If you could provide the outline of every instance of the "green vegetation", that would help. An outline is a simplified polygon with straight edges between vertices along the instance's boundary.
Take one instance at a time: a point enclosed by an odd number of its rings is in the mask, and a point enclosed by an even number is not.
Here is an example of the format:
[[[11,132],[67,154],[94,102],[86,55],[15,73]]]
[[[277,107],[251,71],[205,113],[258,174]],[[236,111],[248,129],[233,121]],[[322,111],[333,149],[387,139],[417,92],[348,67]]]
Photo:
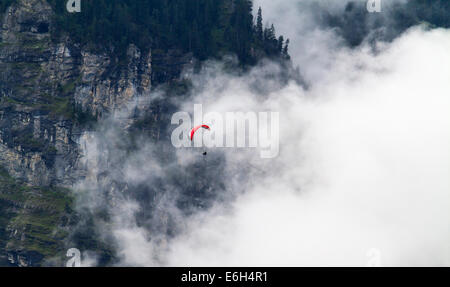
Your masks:
[[[68,190],[54,187],[33,187],[27,186],[13,179],[4,168],[0,167],[0,253],[7,251],[23,251],[41,258],[48,258],[64,254],[64,240],[68,233],[64,226],[68,222],[67,218],[72,212],[73,199]]]
[[[73,101],[69,94],[74,89],[75,85],[73,82],[68,84],[60,87],[59,90],[62,94],[59,96],[53,96],[46,94],[41,95],[39,102],[34,104],[33,106],[45,112],[48,112],[51,117],[57,118],[61,117],[65,119],[75,119],[75,111]]]
[[[396,19],[399,26],[401,22],[405,26],[412,22],[416,24],[423,22],[427,22],[433,26],[438,27],[450,27],[450,1],[446,0],[409,0],[406,4],[404,9],[398,9],[396,12]],[[398,3],[397,6],[401,6]]]
[[[24,131],[13,131],[14,139],[14,145],[20,145],[22,149],[26,151],[37,152],[41,153],[44,160],[49,166],[53,165],[54,161],[54,157],[58,151],[55,146],[39,138],[34,138],[32,133]]]
[[[74,111],[72,103],[70,98],[66,97],[54,97],[50,100],[48,104],[42,106],[43,111],[44,110],[48,110],[52,116],[56,117],[60,116],[66,119],[72,119],[74,116]]]
[[[76,246],[81,250],[95,250],[99,257],[99,265],[108,264],[114,257],[111,246],[100,240],[100,236],[94,226],[93,218],[101,219],[107,215],[94,214],[83,221],[72,208],[75,200],[68,189],[57,187],[40,187],[28,186],[11,177],[4,168],[0,165],[0,257],[4,257],[7,252],[13,252],[25,254],[28,259],[33,258],[33,266],[47,264],[61,266],[66,258],[65,253],[68,247]],[[65,245],[70,242],[70,246]]]
[[[21,132],[17,138],[16,137],[15,142],[18,146],[19,144],[23,149],[32,151],[33,152],[42,152],[45,148],[45,143],[43,142],[39,139],[35,139],[31,133],[25,133]]]
[[[380,13],[367,13],[366,3],[363,1],[348,1],[343,13],[334,11],[326,11],[321,19],[325,20],[326,24],[332,27],[337,27],[338,31],[351,46],[359,46],[367,36],[372,34],[376,34],[376,38],[389,41],[394,39],[401,33],[412,26],[422,24],[426,24],[429,28],[442,27],[446,28],[450,27],[450,1],[446,0],[410,0],[405,2],[397,1],[384,8],[386,12]],[[372,32],[377,31],[377,33]]]
[[[83,0],[82,13],[68,13],[65,8],[65,1],[49,0],[56,13],[56,25],[52,35],[54,39],[58,39],[65,33],[69,34],[72,40],[94,49],[102,49],[123,58],[130,43],[136,44],[141,50],[154,49],[168,50],[176,48],[186,52],[192,52],[197,58],[201,60],[211,57],[216,57],[226,53],[235,53],[243,65],[255,62],[257,57],[252,51],[261,51],[267,56],[280,56],[284,49],[287,55],[287,48],[282,37],[276,39],[274,26],[263,28],[261,10],[256,23],[254,23],[252,13],[252,1],[246,0],[100,0]]]

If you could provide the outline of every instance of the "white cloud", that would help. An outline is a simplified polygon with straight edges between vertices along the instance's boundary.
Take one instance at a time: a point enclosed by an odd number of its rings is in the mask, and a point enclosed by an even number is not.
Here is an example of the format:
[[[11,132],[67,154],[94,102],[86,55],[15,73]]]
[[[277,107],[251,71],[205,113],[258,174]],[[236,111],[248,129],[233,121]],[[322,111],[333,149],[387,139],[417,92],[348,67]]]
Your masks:
[[[350,265],[365,266],[368,262],[367,252],[373,248],[380,251],[382,265],[450,265],[450,117],[448,111],[450,103],[450,31],[442,29],[426,31],[416,27],[391,43],[379,43],[377,55],[365,45],[352,50],[341,45],[341,39],[331,31],[321,30],[308,22],[313,16],[298,11],[286,2],[255,1],[262,4],[265,14],[273,13],[267,20],[275,22],[280,32],[291,38],[291,55],[309,84],[307,89],[292,82],[283,88],[271,89],[264,95],[256,93],[253,84],[275,68],[272,63],[259,67],[240,78],[222,73],[214,65],[194,78],[195,96],[183,105],[184,110],[192,108],[194,103],[203,103],[205,112],[273,110],[280,112],[280,155],[271,161],[262,160],[248,152],[226,151],[227,170],[224,174],[226,186],[237,197],[232,201],[218,202],[213,208],[188,217],[182,217],[168,199],[161,201],[162,217],[167,213],[173,214],[182,232],[171,238],[153,234],[136,223],[135,214],[140,202],[116,201],[122,206],[115,211],[115,220],[111,227],[124,265],[156,265],[247,266],[251,265],[334,266]],[[153,171],[160,175],[167,171],[167,167],[156,167],[146,146],[137,161],[132,158],[123,163],[127,180],[142,182]],[[180,164],[185,166],[192,162],[192,153],[177,152]],[[239,175],[246,166],[250,166],[248,176]],[[267,81],[268,86],[278,86]]]
[[[450,30],[424,31],[416,27],[382,50],[378,55],[371,54],[368,49],[350,51],[343,49],[337,51],[336,62],[326,71],[320,85],[313,85],[308,92],[293,84],[272,95],[266,104],[282,111],[282,133],[280,157],[271,165],[277,168],[267,170],[263,178],[253,178],[253,185],[228,208],[219,207],[193,218],[183,234],[170,243],[167,264],[174,265],[356,265],[365,266],[369,259],[366,254],[372,247],[381,250],[381,265],[449,265],[450,207],[450,121],[448,111],[450,100],[450,54]],[[220,106],[236,97],[258,97],[247,93],[245,87],[241,93],[234,88],[228,97],[225,92],[218,101]]]

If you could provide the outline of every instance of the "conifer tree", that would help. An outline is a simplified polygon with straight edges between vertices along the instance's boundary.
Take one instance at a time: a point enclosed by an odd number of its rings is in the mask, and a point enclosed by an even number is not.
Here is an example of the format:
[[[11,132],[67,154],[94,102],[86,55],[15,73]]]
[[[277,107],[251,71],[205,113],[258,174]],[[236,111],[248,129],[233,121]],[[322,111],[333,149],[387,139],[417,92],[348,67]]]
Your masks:
[[[280,54],[283,50],[284,38],[281,34],[281,36],[279,36],[278,40],[278,44],[277,49]]]
[[[288,49],[290,41],[288,38],[285,43],[285,45],[282,52],[283,56],[287,57],[288,58],[289,58]]]
[[[263,39],[263,26],[262,11],[261,7],[259,7],[257,16],[256,29],[257,39],[260,41],[264,40]]]

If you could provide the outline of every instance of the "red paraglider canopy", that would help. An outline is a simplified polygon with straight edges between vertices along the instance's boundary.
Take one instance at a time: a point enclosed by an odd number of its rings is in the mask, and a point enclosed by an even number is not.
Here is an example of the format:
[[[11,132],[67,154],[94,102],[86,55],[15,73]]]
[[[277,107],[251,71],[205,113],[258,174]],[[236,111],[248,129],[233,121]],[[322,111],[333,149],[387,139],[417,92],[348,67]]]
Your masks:
[[[190,135],[191,142],[193,139],[193,137],[195,133],[198,129],[202,128],[210,130],[210,127],[207,125],[199,125],[195,127],[191,130]]]

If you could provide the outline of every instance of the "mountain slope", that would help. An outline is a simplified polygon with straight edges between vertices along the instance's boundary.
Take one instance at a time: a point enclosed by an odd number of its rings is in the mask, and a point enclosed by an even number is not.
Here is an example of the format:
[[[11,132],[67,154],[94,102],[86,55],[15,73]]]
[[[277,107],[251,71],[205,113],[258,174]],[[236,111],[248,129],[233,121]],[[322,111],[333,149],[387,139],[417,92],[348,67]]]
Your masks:
[[[194,1],[189,5],[184,1],[83,1],[83,13],[73,14],[65,12],[65,1],[23,0],[1,1],[0,60],[0,165],[2,169],[2,187],[0,191],[0,257],[15,265],[40,265],[56,256],[60,258],[64,256],[63,245],[69,240],[67,232],[58,231],[68,220],[73,208],[68,189],[88,175],[80,148],[83,136],[94,127],[96,122],[123,107],[137,95],[148,94],[159,85],[166,84],[168,94],[181,94],[187,91],[189,83],[179,77],[182,70],[195,71],[201,64],[201,60],[236,54],[242,67],[253,64],[263,57],[270,57],[284,61],[288,56],[286,51],[282,52],[273,29],[266,28],[266,38],[256,40],[250,2],[241,0]],[[166,123],[163,115],[170,107],[169,101],[161,101],[150,108],[142,122],[131,123],[137,134],[141,132],[139,126],[143,123],[155,140],[159,139]],[[95,241],[94,233],[86,231],[89,235],[85,236],[79,232],[71,238],[79,246],[103,250],[107,259],[108,248]]]

